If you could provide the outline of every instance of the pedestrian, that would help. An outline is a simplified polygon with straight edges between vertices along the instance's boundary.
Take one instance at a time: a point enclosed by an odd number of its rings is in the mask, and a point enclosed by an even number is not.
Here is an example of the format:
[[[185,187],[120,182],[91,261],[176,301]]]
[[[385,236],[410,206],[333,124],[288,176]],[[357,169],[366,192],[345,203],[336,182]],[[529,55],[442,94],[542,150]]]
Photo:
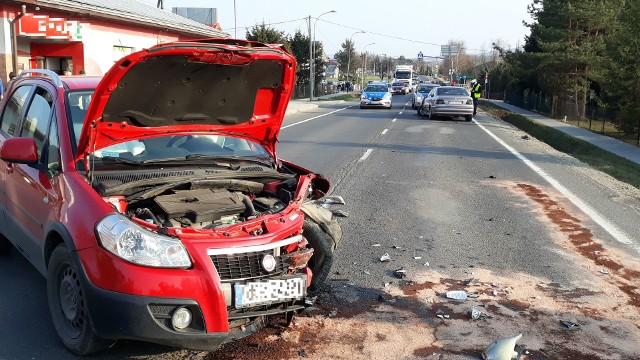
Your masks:
[[[9,81],[7,83],[6,89],[10,89],[9,88],[12,82],[16,76],[14,72],[13,71],[9,73],[8,78],[9,76]],[[4,94],[4,91],[3,92]]]
[[[476,115],[478,99],[481,97],[482,86],[478,83],[476,79],[471,80],[471,95],[473,102],[473,113],[474,117]]]

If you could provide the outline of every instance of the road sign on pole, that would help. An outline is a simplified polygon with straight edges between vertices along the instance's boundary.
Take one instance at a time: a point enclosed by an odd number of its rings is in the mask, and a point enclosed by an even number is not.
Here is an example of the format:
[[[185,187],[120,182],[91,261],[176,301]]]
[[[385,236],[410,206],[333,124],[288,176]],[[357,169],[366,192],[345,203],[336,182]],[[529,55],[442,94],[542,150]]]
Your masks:
[[[423,60],[424,56],[422,52],[420,51],[418,54],[417,58],[420,60]]]

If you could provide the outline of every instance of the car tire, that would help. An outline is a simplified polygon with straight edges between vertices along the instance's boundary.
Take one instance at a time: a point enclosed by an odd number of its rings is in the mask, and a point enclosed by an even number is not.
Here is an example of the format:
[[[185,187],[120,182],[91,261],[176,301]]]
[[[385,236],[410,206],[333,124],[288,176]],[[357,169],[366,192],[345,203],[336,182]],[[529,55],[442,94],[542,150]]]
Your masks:
[[[425,114],[423,110],[423,108],[421,105],[419,108],[418,106],[417,112],[418,116],[423,117],[425,116]]]
[[[4,254],[9,253],[12,249],[13,247],[11,243],[7,238],[0,234],[0,254]]]
[[[429,111],[428,116],[429,120],[436,120],[437,118],[437,117],[431,110],[430,108]]]
[[[80,279],[78,275],[78,271],[72,261],[70,253],[64,244],[60,244],[54,249],[48,265],[47,290],[49,307],[55,329],[66,348],[71,352],[78,355],[85,355],[103,350],[113,345],[116,341],[100,338],[94,333],[93,326],[86,304],[86,300]]]
[[[360,107],[360,109],[363,109],[364,108],[361,104]]]
[[[333,262],[333,240],[330,235],[323,231],[319,225],[309,220],[305,220],[303,227],[303,234],[311,246],[315,250],[309,261],[308,265],[313,273],[312,281],[308,291],[312,292],[317,291],[326,281],[327,278],[330,273]]]
[[[471,115],[465,115],[465,119],[468,123],[469,122],[472,120],[473,116]]]

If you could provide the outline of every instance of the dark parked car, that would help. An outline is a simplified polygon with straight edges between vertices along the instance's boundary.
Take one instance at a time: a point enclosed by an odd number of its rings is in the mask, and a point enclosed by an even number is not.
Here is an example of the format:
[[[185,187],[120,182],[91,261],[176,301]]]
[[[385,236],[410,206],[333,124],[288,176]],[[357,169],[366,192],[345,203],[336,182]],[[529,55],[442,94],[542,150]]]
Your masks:
[[[64,345],[73,353],[84,355],[106,348],[118,339],[134,339],[193,349],[214,350],[226,341],[245,336],[265,326],[269,317],[280,316],[289,322],[293,313],[304,308],[304,297],[326,279],[341,232],[332,212],[321,205],[330,186],[324,177],[276,157],[276,143],[295,77],[295,58],[279,46],[231,39],[217,39],[163,44],[131,54],[118,61],[104,77],[60,77],[49,70],[25,70],[12,84],[0,106],[0,253],[16,247],[46,278],[48,302],[55,328]],[[341,203],[341,197],[332,197],[330,203]]]

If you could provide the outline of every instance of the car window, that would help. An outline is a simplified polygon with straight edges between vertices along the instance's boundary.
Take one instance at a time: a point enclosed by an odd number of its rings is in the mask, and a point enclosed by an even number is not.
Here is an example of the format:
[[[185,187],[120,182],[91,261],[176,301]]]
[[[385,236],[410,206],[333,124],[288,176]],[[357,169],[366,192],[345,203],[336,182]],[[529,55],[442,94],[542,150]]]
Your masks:
[[[58,171],[60,167],[60,160],[59,143],[58,130],[56,118],[54,113],[51,122],[51,126],[49,130],[48,145],[46,152],[47,157],[46,158],[47,170],[50,175],[54,175]]]
[[[72,138],[76,144],[73,145],[77,145],[91,99],[93,95],[94,90],[85,90],[81,91],[67,92],[67,104],[71,121]]]
[[[440,95],[455,95],[468,96],[468,94],[466,90],[462,88],[457,87],[455,88],[439,88],[437,94]]]
[[[387,92],[387,86],[383,85],[370,85],[365,88],[365,92]]]
[[[0,121],[0,129],[9,136],[14,136],[17,123],[28,96],[33,86],[22,86],[17,88],[5,106],[5,110]]]
[[[37,87],[24,120],[22,122],[21,137],[28,137],[34,139],[40,156],[47,134],[53,102],[52,95],[46,90],[40,87]]]

